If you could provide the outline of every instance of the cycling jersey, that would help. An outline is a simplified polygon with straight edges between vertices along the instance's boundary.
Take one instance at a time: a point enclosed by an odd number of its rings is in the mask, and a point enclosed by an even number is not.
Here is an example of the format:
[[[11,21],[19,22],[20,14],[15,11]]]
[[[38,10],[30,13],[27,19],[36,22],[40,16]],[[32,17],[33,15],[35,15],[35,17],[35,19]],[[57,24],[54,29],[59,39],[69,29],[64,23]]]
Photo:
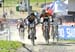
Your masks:
[[[48,22],[49,22],[49,18],[44,18],[43,22],[47,21]]]
[[[20,24],[20,28],[24,28],[24,24]]]
[[[31,23],[35,21],[35,19],[29,19],[27,20]]]
[[[29,19],[26,19],[25,23],[28,25],[34,22],[35,22],[36,25],[38,23],[36,18],[31,20],[32,19],[27,18]]]

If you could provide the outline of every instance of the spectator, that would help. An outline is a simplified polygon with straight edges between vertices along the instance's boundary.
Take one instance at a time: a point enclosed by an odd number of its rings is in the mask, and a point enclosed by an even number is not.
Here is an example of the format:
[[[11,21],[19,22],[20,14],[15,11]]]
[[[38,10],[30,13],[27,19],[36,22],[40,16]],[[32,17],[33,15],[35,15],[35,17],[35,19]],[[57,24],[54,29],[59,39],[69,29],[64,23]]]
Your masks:
[[[3,18],[6,18],[7,16],[7,12],[4,11],[3,14]]]

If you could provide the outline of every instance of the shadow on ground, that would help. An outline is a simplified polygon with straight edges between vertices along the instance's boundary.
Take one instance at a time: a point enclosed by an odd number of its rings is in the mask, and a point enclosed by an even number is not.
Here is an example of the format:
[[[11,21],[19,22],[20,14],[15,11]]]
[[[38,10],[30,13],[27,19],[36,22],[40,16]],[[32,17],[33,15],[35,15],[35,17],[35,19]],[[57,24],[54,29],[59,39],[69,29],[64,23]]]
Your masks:
[[[40,45],[41,46],[73,46],[70,44],[75,44],[73,43],[61,43],[51,42],[53,43],[45,44],[38,44],[34,46],[36,46]]]

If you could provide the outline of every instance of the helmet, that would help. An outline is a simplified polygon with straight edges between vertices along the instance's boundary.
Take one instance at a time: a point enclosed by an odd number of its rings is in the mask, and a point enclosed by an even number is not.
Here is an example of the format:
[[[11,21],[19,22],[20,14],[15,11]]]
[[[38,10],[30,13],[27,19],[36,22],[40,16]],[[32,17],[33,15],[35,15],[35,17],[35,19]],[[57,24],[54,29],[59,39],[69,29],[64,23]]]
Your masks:
[[[30,17],[35,16],[34,12],[33,11],[30,15]]]
[[[18,22],[22,22],[23,20],[21,17],[18,21]]]

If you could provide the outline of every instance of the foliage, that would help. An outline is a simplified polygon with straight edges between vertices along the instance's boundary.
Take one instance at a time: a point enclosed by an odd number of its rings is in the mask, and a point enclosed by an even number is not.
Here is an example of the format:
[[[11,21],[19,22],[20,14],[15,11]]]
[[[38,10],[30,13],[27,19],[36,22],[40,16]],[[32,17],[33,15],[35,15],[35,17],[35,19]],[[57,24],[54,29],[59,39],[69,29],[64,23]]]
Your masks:
[[[0,52],[9,52],[11,49],[11,52],[13,51],[13,52],[18,48],[22,46],[20,42],[10,41],[0,41]]]
[[[16,6],[20,1],[21,0],[4,0],[4,6]],[[37,0],[30,0],[31,5],[32,3],[36,3],[37,1]],[[45,0],[39,0],[38,1],[40,4],[41,2],[45,2],[45,1]],[[46,0],[46,3],[47,2],[50,2],[54,0]]]
[[[48,2],[51,2],[53,0],[38,0],[38,2],[46,2],[44,1]],[[32,2],[37,2],[37,0],[29,0]]]

